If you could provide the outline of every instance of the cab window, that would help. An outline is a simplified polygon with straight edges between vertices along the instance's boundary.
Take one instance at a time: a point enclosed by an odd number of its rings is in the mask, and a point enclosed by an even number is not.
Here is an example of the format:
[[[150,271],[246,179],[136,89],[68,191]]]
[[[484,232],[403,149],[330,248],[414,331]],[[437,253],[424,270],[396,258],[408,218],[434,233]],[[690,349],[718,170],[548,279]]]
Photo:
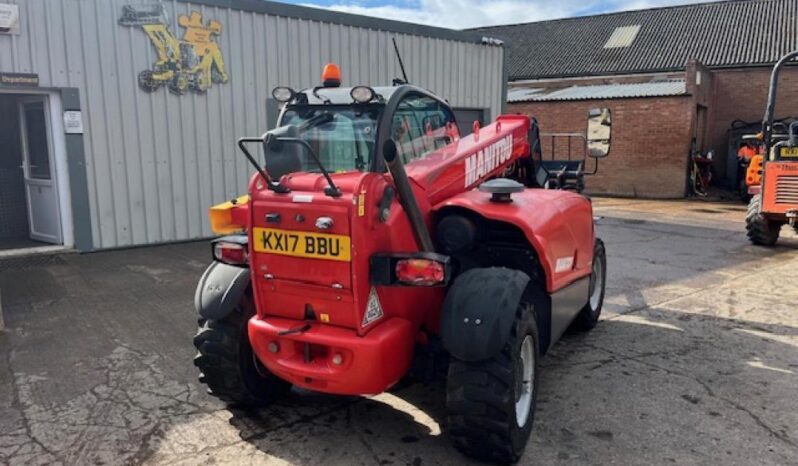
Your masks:
[[[347,106],[308,106],[306,107],[293,107],[285,111],[281,121],[281,125],[295,125],[299,130],[299,137],[308,142],[326,169],[333,173],[357,170],[364,171],[370,166],[374,145],[377,123],[383,107],[369,106],[362,108],[354,108]],[[320,167],[309,157],[305,157],[301,162],[301,167],[295,167],[298,171],[318,172]]]
[[[430,153],[459,139],[459,133],[454,116],[448,108],[436,100],[427,96],[411,95],[402,100],[399,104],[393,118],[391,136],[397,147],[398,152],[405,164],[425,157]]]

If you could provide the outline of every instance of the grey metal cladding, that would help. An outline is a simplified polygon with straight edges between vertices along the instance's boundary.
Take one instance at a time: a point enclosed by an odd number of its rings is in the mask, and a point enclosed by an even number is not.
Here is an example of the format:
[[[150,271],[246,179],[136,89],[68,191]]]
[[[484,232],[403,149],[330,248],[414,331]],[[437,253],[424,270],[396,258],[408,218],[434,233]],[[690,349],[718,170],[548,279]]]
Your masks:
[[[798,0],[737,0],[642,10],[541,22],[480,28],[473,31],[508,38],[507,64],[510,70],[510,80],[682,70],[690,59],[696,59],[711,67],[761,66],[773,64],[779,57],[798,47]],[[629,47],[603,48],[617,27],[640,25],[640,30]]]
[[[319,82],[322,66],[332,60],[342,67],[344,85],[387,85],[400,74],[390,39],[397,39],[411,81],[448,99],[452,106],[488,108],[497,116],[503,104],[502,83],[503,48],[478,43],[482,35],[341,14],[269,2],[205,0],[193,3],[174,0],[162,2],[172,33],[179,38],[185,31],[178,23],[179,16],[198,11],[204,21],[218,20],[223,28],[217,41],[231,79],[226,83],[216,83],[204,94],[173,95],[164,87],[149,93],[138,87],[137,73],[152,68],[158,55],[142,28],[117,24],[125,5],[148,5],[154,0],[15,0],[20,5],[21,25],[19,35],[0,35],[0,69],[7,72],[38,73],[42,87],[78,87],[85,130],[83,137],[93,246],[100,249],[209,237],[211,233],[207,219],[207,207],[245,193],[252,171],[235,147],[236,137],[261,134],[275,122],[267,103],[274,86],[308,87]]]

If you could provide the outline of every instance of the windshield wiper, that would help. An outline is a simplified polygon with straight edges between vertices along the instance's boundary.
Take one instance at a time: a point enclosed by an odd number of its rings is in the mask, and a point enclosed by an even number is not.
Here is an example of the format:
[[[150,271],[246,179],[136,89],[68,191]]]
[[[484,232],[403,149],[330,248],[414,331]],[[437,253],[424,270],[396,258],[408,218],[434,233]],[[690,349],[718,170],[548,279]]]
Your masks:
[[[331,122],[334,118],[334,114],[328,111],[324,111],[324,112],[317,114],[303,122],[298,128],[301,132],[319,125]]]

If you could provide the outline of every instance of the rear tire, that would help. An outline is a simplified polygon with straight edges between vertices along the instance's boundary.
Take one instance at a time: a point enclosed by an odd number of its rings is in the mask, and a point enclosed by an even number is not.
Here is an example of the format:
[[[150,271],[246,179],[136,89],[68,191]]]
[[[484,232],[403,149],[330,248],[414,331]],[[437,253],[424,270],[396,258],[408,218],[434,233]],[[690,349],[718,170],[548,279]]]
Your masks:
[[[756,245],[767,246],[773,246],[778,240],[782,223],[777,221],[771,220],[764,216],[761,212],[761,194],[755,194],[750,200],[747,212],[746,223],[747,236],[752,243]]]
[[[588,331],[595,327],[599,319],[602,310],[606,287],[606,254],[604,244],[600,239],[595,239],[594,255],[592,272],[590,278],[588,301],[577,316],[571,325],[574,330],[583,331]]]
[[[194,359],[194,365],[200,369],[199,381],[208,386],[208,393],[231,405],[256,406],[267,406],[290,389],[291,384],[273,375],[256,359],[248,338],[248,320],[255,313],[250,297],[245,295],[240,304],[227,316],[221,320],[199,319],[199,329],[193,341],[198,352]]]
[[[538,377],[539,340],[534,311],[531,304],[523,302],[518,305],[516,317],[509,339],[500,353],[491,359],[478,362],[465,362],[452,357],[450,362],[447,380],[447,400],[449,432],[457,449],[466,455],[480,460],[507,463],[517,462],[523,452],[531,432],[536,404]]]

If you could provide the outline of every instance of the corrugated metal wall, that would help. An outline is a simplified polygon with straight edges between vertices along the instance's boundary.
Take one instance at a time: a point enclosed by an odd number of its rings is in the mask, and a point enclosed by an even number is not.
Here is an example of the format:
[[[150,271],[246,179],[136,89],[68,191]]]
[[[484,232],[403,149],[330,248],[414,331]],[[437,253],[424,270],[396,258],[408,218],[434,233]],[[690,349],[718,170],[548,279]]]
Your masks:
[[[344,84],[387,84],[400,74],[390,39],[397,38],[411,81],[438,93],[457,107],[487,107],[497,116],[502,104],[503,49],[498,47],[365,29],[357,27],[178,2],[164,2],[173,35],[181,38],[184,30],[177,22],[178,16],[198,10],[206,21],[218,20],[224,29],[217,39],[231,79],[225,84],[216,84],[205,94],[171,95],[164,87],[150,94],[139,88],[136,75],[156,62],[156,53],[143,29],[116,24],[125,5],[154,3],[126,0],[10,0],[20,5],[20,35],[0,36],[0,71],[39,74],[41,87],[78,87],[81,93],[93,239],[96,249],[205,237],[211,235],[206,218],[207,207],[245,191],[251,169],[235,147],[236,137],[262,134],[273,122],[267,121],[266,102],[272,88],[280,84],[299,88],[317,84],[322,66],[330,60],[342,65]]]

